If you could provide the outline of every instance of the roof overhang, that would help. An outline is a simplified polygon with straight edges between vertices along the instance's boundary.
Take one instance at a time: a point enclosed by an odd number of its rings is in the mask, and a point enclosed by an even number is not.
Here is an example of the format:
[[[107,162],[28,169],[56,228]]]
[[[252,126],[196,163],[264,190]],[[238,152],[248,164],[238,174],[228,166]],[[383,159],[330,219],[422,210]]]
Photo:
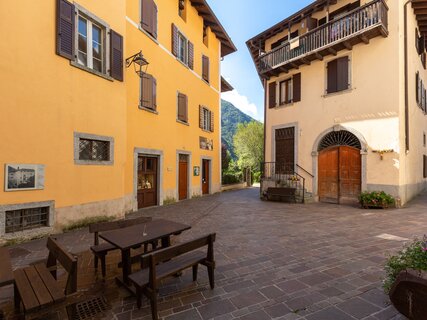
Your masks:
[[[222,93],[234,90],[234,89],[229,82],[227,82],[222,76],[221,78],[221,91]]]
[[[426,40],[427,40],[427,0],[412,0],[412,7],[416,16],[416,19],[418,24],[418,28],[421,34],[424,35]]]
[[[233,43],[231,39],[206,1],[207,0],[190,0],[192,6],[196,8],[200,16],[203,17],[205,25],[211,28],[212,32],[214,33],[221,43],[221,58],[238,50]]]

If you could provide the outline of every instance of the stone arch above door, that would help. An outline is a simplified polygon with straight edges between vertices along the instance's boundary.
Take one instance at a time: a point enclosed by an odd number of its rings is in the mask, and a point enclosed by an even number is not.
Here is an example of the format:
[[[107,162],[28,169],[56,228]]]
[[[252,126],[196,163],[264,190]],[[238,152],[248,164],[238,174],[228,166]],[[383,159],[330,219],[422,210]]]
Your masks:
[[[323,139],[329,134],[333,132],[347,131],[353,135],[358,139],[360,143],[360,147],[361,161],[361,192],[367,190],[367,155],[368,145],[363,135],[355,129],[347,127],[340,125],[335,126],[327,129],[320,133],[317,138],[314,142],[312,149],[312,154],[313,176],[314,174],[313,183],[313,194],[318,201],[318,161],[319,149],[321,145]]]
[[[327,129],[320,134],[319,135],[313,144],[312,153],[313,156],[318,153],[320,145],[323,139],[330,133],[335,132],[346,131],[350,133],[356,137],[359,141],[360,145],[361,153],[362,154],[367,152],[368,145],[365,139],[361,133],[356,130],[352,128],[349,128],[341,125],[337,125],[335,126]]]

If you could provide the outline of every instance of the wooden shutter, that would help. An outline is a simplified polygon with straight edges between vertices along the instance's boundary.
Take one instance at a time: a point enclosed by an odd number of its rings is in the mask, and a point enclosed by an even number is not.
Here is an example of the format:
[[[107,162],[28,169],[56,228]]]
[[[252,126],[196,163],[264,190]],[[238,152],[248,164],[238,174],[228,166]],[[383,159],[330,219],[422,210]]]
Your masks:
[[[203,109],[204,109],[200,104],[199,106],[199,128],[203,129],[204,118],[204,114]]]
[[[419,106],[420,97],[419,96],[419,72],[417,72],[416,75],[416,87],[415,85],[416,91],[416,102]]]
[[[148,108],[153,109],[153,78],[151,75],[147,74],[144,73],[142,77],[141,98],[141,106],[145,108]]]
[[[157,39],[157,34],[158,30],[157,26],[158,22],[158,10],[157,6],[153,1],[152,5],[152,9],[151,12],[152,16],[151,20],[152,24],[152,34],[155,39]]]
[[[192,42],[188,41],[188,64],[189,68],[193,70],[194,68],[194,46]]]
[[[74,44],[75,32],[74,28],[75,22],[75,10],[74,5],[69,2],[65,0],[57,0],[57,21],[56,50],[57,54],[66,58],[70,60],[74,60]]]
[[[332,93],[337,92],[337,64],[338,66],[337,60],[332,60],[334,61],[330,61],[327,65],[327,93]]]
[[[426,178],[427,178],[427,156],[425,155],[423,155],[423,177]]]
[[[276,106],[276,82],[271,82],[268,87],[269,93],[269,108],[275,108]]]
[[[299,73],[294,75],[292,80],[293,84],[293,102],[297,102],[301,101],[301,73]]]
[[[172,52],[174,56],[178,56],[178,30],[176,26],[177,25],[172,24]]]
[[[186,95],[181,93],[178,93],[178,118],[180,121],[187,122],[188,120],[188,99]]]
[[[210,131],[213,132],[214,132],[214,112],[212,111],[210,111]]]
[[[111,29],[110,36],[110,76],[117,80],[123,81],[123,37],[119,34],[112,30]]]
[[[419,49],[418,53],[421,54],[425,51],[425,38],[422,34],[418,39],[419,44],[418,45],[418,49]]]
[[[154,33],[153,32],[152,27],[152,22],[153,0],[141,0],[141,27],[150,34]]]
[[[419,35],[417,27],[415,30],[415,44],[417,53],[420,54],[419,43]]]
[[[152,108],[153,110],[157,110],[157,83],[156,79],[152,76],[151,75],[152,83]]]
[[[347,57],[337,58],[337,91],[340,91],[345,90],[349,88],[349,58]]]
[[[205,81],[209,82],[209,59],[208,57],[203,55],[202,58],[202,77]]]

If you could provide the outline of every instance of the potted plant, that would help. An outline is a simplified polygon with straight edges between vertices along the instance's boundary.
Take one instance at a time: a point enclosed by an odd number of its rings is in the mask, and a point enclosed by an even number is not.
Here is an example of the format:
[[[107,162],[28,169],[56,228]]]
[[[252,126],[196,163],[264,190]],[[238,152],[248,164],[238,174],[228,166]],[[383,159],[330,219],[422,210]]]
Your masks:
[[[395,255],[390,256],[387,260],[385,267],[386,275],[383,285],[386,293],[388,293],[391,301],[398,311],[410,319],[425,319],[427,312],[427,304],[424,302],[427,301],[427,238],[425,235],[422,240],[416,239],[409,243],[405,244],[404,248]]]
[[[360,203],[363,208],[387,208],[395,204],[395,200],[394,197],[388,194],[383,191],[377,191],[369,192],[368,191],[361,193],[361,194],[359,198]]]

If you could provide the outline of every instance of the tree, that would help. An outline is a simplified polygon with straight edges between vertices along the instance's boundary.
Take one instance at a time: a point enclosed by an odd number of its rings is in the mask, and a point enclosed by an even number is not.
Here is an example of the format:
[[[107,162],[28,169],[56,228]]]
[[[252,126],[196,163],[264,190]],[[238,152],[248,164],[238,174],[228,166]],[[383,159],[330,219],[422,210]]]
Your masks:
[[[229,151],[224,143],[223,142],[221,147],[222,165],[222,169],[223,171],[228,169],[231,160],[231,156]]]
[[[262,161],[263,157],[263,150],[264,128],[262,123],[256,121],[252,121],[248,123],[239,123],[237,129],[236,133],[233,139],[233,142],[236,154],[238,158],[238,163],[239,167],[244,168],[250,168],[254,172],[259,171],[260,165]]]

